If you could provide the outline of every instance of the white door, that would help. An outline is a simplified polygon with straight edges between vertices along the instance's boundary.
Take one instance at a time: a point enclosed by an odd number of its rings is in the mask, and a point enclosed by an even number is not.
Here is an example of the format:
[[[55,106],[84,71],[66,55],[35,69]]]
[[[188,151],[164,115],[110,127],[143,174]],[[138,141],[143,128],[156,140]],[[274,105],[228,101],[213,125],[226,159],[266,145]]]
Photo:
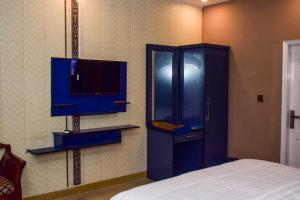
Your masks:
[[[285,164],[291,166],[300,168],[300,41],[298,42],[293,42],[287,46],[286,51],[287,51],[284,60],[286,69],[283,70],[286,76],[283,82],[286,80],[286,90],[288,91],[283,91],[283,95],[286,95],[283,98],[283,103],[287,104],[285,106],[286,110],[282,113],[286,119],[284,124],[286,132],[285,135],[286,153]]]
[[[300,169],[300,44],[295,44],[290,47],[290,52],[291,78],[291,82],[290,103],[289,124],[290,124],[289,139],[289,164],[290,166],[299,167]]]

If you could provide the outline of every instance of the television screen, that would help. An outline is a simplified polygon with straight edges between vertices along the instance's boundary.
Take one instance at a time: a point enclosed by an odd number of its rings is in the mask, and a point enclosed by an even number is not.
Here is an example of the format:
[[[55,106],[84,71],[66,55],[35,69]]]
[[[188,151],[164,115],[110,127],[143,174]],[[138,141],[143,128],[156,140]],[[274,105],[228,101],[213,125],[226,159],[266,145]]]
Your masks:
[[[71,95],[95,95],[116,94],[120,94],[121,90],[121,62],[115,61],[86,60],[82,59],[73,59],[71,63]]]

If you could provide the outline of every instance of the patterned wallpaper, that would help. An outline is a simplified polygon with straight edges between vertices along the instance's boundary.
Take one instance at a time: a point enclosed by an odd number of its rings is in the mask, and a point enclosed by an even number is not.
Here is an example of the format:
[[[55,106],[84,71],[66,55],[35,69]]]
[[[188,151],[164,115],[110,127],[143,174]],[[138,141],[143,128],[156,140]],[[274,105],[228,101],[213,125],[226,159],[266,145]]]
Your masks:
[[[134,123],[140,125],[141,129],[128,130],[123,133],[122,143],[90,148],[82,150],[82,180],[83,184],[140,172],[146,170],[146,138],[145,115],[145,43],[154,43],[174,45],[197,43],[201,42],[202,34],[202,13],[201,8],[182,4],[169,0],[80,0],[80,7],[80,57],[85,58],[123,60],[128,62],[128,99],[131,103],[126,113],[97,116],[82,117],[81,128],[87,128]],[[0,141],[11,144],[14,152],[26,160],[27,164],[22,179],[24,196],[26,197],[58,190],[66,188],[66,169],[65,153],[57,153],[37,157],[26,153],[26,149],[49,146],[53,145],[51,132],[64,130],[64,117],[50,118],[50,56],[64,57],[64,0],[0,0]],[[69,158],[70,170],[70,180],[72,180],[72,158],[70,154]],[[68,48],[70,51],[70,25],[68,31]],[[70,5],[68,1],[68,17],[70,14]]]

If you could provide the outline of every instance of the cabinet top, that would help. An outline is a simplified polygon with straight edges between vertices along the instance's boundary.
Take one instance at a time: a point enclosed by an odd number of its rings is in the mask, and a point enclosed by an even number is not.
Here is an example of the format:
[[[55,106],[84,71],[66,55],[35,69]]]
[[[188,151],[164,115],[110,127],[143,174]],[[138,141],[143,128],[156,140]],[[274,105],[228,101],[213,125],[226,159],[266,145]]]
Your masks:
[[[215,44],[205,43],[198,43],[200,44],[185,45],[177,47],[180,49],[198,48],[213,48],[217,49],[215,48],[219,49],[230,50],[230,46],[222,45]]]
[[[177,46],[170,46],[154,44],[146,44],[147,48],[157,48],[161,50],[165,50],[170,51],[178,49],[182,49],[199,48],[212,48],[217,49],[230,50],[230,46],[214,44],[206,43],[200,43],[196,44],[185,45]]]

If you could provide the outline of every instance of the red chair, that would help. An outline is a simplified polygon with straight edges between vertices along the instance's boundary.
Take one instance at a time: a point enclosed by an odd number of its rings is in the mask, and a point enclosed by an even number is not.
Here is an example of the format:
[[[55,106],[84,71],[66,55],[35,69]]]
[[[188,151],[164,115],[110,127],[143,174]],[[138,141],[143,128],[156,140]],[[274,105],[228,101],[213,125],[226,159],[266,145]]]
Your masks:
[[[21,175],[26,163],[27,162],[23,160],[15,155],[11,153],[11,149],[10,145],[0,143],[0,149],[5,149],[4,155],[3,156],[0,162],[0,200],[22,200],[21,178]]]

